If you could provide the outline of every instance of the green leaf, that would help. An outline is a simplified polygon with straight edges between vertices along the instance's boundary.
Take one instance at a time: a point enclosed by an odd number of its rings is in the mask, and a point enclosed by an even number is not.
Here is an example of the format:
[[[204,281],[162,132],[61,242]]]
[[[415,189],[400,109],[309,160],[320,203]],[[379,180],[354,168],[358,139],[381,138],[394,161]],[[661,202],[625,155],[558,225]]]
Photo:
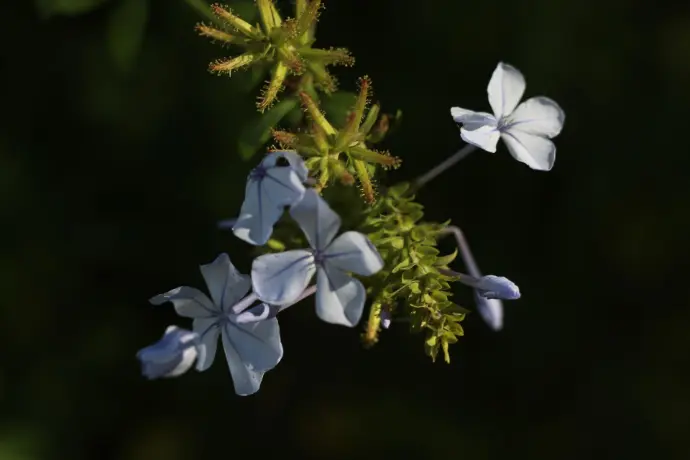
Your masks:
[[[442,340],[442,347],[444,354],[444,359],[446,363],[450,364],[450,357],[448,349],[449,342],[446,340]]]
[[[117,68],[124,73],[129,73],[132,69],[141,46],[144,37],[148,15],[148,0],[119,0],[118,4],[111,11],[107,21],[107,44],[109,52]]]
[[[409,258],[405,258],[392,269],[392,273],[397,273],[397,272],[406,268],[410,266],[410,260]]]
[[[63,15],[72,16],[87,13],[97,8],[108,0],[35,0],[35,6],[41,16],[45,18],[48,18],[55,15]]]
[[[408,182],[401,182],[389,188],[388,193],[391,197],[398,198],[400,197],[409,189],[410,185]]]
[[[457,256],[458,252],[456,247],[453,253],[449,254],[449,255],[437,257],[436,262],[433,264],[437,267],[443,267],[454,261]]]
[[[271,131],[287,114],[298,106],[298,102],[296,98],[293,97],[284,99],[277,103],[269,110],[262,115],[257,115],[251,119],[240,138],[238,145],[238,149],[242,158],[246,160],[252,157],[258,150],[262,146],[271,139]]]
[[[340,128],[344,126],[348,112],[355,104],[357,96],[355,93],[342,91],[337,91],[329,96],[322,97],[321,106],[325,112],[326,117],[335,127]]]
[[[433,247],[430,246],[418,245],[415,250],[421,255],[424,256],[436,256],[439,254],[439,250]]]

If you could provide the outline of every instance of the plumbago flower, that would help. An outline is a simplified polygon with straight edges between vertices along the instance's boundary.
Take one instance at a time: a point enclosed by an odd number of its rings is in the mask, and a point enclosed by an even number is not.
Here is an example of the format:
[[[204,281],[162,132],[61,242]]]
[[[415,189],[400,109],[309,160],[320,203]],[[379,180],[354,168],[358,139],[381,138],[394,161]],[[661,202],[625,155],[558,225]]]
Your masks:
[[[252,295],[245,297],[251,286],[249,276],[240,274],[232,264],[227,254],[221,254],[212,263],[199,266],[211,296],[211,300],[203,292],[191,287],[180,287],[149,299],[155,306],[170,301],[179,315],[193,319],[193,328],[206,352],[199,355],[197,366],[198,371],[206,371],[214,361],[219,337],[221,337],[226,358],[234,384],[237,395],[249,395],[258,391],[265,372],[276,366],[283,356],[283,351],[277,319],[271,318],[253,322],[238,321],[239,318],[246,318],[248,312],[256,311],[254,316],[264,317],[265,305],[248,308],[257,298]]]
[[[526,164],[532,169],[549,171],[555,163],[556,147],[550,139],[558,135],[563,127],[565,114],[556,102],[546,97],[533,97],[518,105],[526,86],[524,77],[516,68],[504,63],[499,63],[492,76],[487,89],[490,104],[494,113],[477,112],[457,107],[451,107],[451,115],[457,123],[462,124],[461,137],[465,141],[489,152],[495,152],[499,137],[505,142],[511,155],[517,160]]]
[[[200,342],[200,337],[196,333],[173,326],[169,326],[160,340],[154,344],[142,349],[137,353],[137,357],[141,362],[143,375],[149,379],[154,379],[166,377],[176,377],[188,371],[197,360],[197,370],[206,359],[206,346]]]
[[[366,290],[360,281],[349,276],[348,271],[364,276],[371,276],[383,268],[383,262],[378,252],[366,236],[358,232],[348,231],[335,238],[342,220],[312,188],[305,192],[303,199],[291,208],[290,214],[303,231],[310,245],[311,250],[293,250],[279,253],[262,255],[254,260],[252,267],[252,282],[254,291],[260,300],[273,305],[281,305],[294,302],[307,287],[316,272],[317,274],[316,306],[317,315],[324,321],[352,327],[358,323],[361,317],[366,297]]]
[[[246,186],[245,197],[239,216],[233,228],[234,234],[239,238],[254,245],[264,245],[268,240],[275,224],[281,217],[286,206],[290,206],[299,201],[303,196],[305,189],[303,182],[307,180],[307,169],[301,157],[292,151],[276,151],[268,154],[259,165],[250,172]]]

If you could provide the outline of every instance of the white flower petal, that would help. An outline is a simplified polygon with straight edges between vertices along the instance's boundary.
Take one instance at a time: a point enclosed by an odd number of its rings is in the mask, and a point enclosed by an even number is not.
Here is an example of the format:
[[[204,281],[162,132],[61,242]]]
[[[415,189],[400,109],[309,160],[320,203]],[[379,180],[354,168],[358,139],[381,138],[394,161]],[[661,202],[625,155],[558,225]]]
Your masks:
[[[318,194],[317,192],[312,189],[305,190],[302,200],[290,209],[290,213],[293,218],[299,225],[303,231],[312,248],[322,250],[328,246],[339,230],[341,223],[341,219]]]
[[[198,355],[198,351],[195,347],[186,348],[182,353],[181,359],[177,366],[168,373],[165,377],[176,377],[181,375],[188,371],[192,366]]]
[[[377,250],[368,238],[361,233],[353,231],[349,231],[338,236],[324,252],[324,256],[328,259],[328,263],[342,270],[356,273],[360,275],[367,276],[373,275],[383,268],[383,261]]]
[[[359,322],[363,311],[366,294],[365,290],[361,282],[353,278],[326,262],[318,270],[317,276],[316,307],[317,315],[325,322],[353,327]]]
[[[158,295],[148,300],[154,305],[160,305],[168,301],[172,303],[178,315],[191,318],[201,318],[214,316],[221,310],[202,292],[197,289],[192,287],[183,286],[171,290],[163,294]]]
[[[262,245],[266,243],[271,235],[274,224],[280,219],[286,206],[291,206],[300,200],[304,192],[304,186],[300,180],[298,175],[291,167],[275,167],[266,169],[264,177],[253,179],[251,177],[246,188],[245,197],[238,219],[233,228],[235,235],[241,239],[255,245]]]
[[[515,300],[520,298],[521,294],[518,286],[510,280],[504,277],[492,275],[487,275],[478,279],[475,286],[481,296],[490,299]]]
[[[235,350],[243,362],[253,370],[262,371],[266,371],[275,367],[281,361],[283,354],[283,349],[280,337],[280,331],[278,321],[276,318],[248,324],[238,324],[232,321],[225,323],[222,333],[228,335],[227,341],[231,342],[234,346]]]
[[[519,161],[524,163],[533,169],[547,171],[551,169],[555,163],[556,147],[553,142],[546,138],[541,136],[526,133],[512,128],[502,132],[501,137],[506,144],[512,156]]]
[[[261,181],[257,181],[251,180],[247,185],[245,193],[245,199],[240,210],[240,214],[232,228],[235,236],[253,245],[262,245],[266,243],[270,237],[273,229],[273,225],[278,221],[284,212],[283,208],[266,203],[266,198],[262,196]]]
[[[200,336],[199,342],[204,346],[205,352],[200,354],[197,363],[196,369],[201,372],[207,370],[212,364],[215,358],[219,335],[220,333],[217,318],[198,318],[193,321],[193,331]]]
[[[493,110],[495,117],[499,119],[513,112],[524,93],[526,85],[524,77],[514,66],[500,62],[493,73],[487,89],[490,104]]]
[[[259,322],[275,316],[280,308],[278,307],[269,305],[265,303],[262,303],[251,307],[234,316],[235,322],[238,324],[245,324]]]
[[[476,146],[488,152],[495,153],[497,144],[500,137],[500,132],[493,126],[486,125],[471,131],[464,128],[461,129],[461,138],[468,143]]]
[[[462,124],[465,129],[470,131],[475,130],[484,126],[488,126],[497,127],[497,119],[492,115],[485,112],[475,112],[457,107],[451,107],[451,115],[456,123]]]
[[[198,344],[199,336],[192,332],[171,325],[166,330],[162,338],[154,344],[139,350],[137,357],[142,363],[142,373],[150,379],[176,377],[188,371],[192,366],[203,347]]]
[[[282,209],[287,206],[291,206],[301,200],[305,191],[305,187],[296,172],[288,167],[276,167],[268,170],[262,181],[263,190],[269,201]]]
[[[222,337],[224,350],[226,358],[232,378],[235,391],[237,395],[244,396],[255,393],[259,390],[265,371],[256,371],[250,368],[247,364],[243,363],[229,338],[228,334],[223,334]]]
[[[294,151],[287,150],[283,151],[274,151],[265,156],[261,163],[262,166],[266,168],[281,167],[288,167],[294,170],[297,175],[302,182],[306,181],[308,174],[308,170],[301,156]],[[289,166],[279,166],[277,163],[280,158],[284,158],[288,163]]]
[[[295,301],[307,286],[314,274],[315,270],[314,260],[310,251],[302,250],[294,250],[273,254],[267,254],[257,257],[252,264],[252,284],[255,293],[260,300],[275,305],[282,305]]]
[[[527,100],[520,104],[514,112],[507,118],[506,122],[510,130],[516,129],[531,134],[535,134],[552,138],[558,135],[561,131],[564,123],[565,113],[557,103],[551,99],[546,97],[535,97]]]
[[[501,300],[495,299],[488,299],[483,297],[475,290],[474,296],[478,311],[484,320],[492,329],[497,331],[503,329],[503,306]]]
[[[226,253],[222,253],[210,264],[201,265],[200,269],[214,303],[224,311],[236,303],[246,295],[251,286],[250,276],[241,274],[235,267]]]
[[[282,157],[288,161],[289,165],[295,172],[298,176],[302,182],[306,181],[308,176],[308,170],[303,159],[298,153],[294,151],[287,150],[285,151],[273,152],[268,156],[275,154],[277,158]]]

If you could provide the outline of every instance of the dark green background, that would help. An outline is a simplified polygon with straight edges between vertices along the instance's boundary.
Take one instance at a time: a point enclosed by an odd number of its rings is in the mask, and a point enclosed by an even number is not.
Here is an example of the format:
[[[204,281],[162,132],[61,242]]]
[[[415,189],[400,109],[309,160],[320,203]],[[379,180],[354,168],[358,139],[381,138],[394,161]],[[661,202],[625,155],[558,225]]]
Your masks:
[[[453,363],[432,363],[423,353],[421,337],[408,335],[404,325],[395,325],[370,352],[359,347],[358,331],[319,323],[308,302],[280,317],[286,355],[254,397],[235,397],[226,364],[220,358],[209,372],[150,383],[140,376],[135,351],[157,339],[168,324],[186,325],[168,306],[152,307],[147,298],[182,284],[203,287],[197,266],[226,250],[243,270],[249,269],[248,246],[214,227],[217,220],[237,214],[247,173],[253,163],[240,161],[236,141],[252,118],[256,91],[248,87],[249,73],[221,79],[206,72],[207,62],[231,53],[195,35],[196,12],[180,1],[150,1],[143,40],[128,73],[125,58],[113,59],[108,34],[120,0],[109,0],[81,15],[42,15],[46,5],[80,3],[75,0],[44,0],[3,2],[0,12],[0,105],[3,115],[0,127],[0,351],[0,460],[195,460],[288,456],[292,458],[545,459],[690,458],[689,298],[687,282],[688,230],[688,107],[690,103],[690,7],[638,0],[328,1],[317,35],[320,46],[349,46],[358,61],[353,69],[337,69],[343,89],[353,90],[356,77],[368,73],[385,111],[403,110],[403,125],[387,146],[405,162],[390,180],[413,178],[463,145],[448,110],[453,105],[487,111],[486,84],[498,60],[512,63],[527,76],[527,97],[544,94],[558,101],[567,114],[553,171],[541,174],[511,159],[502,145],[497,154],[476,153],[424,189],[419,196],[432,220],[450,219],[464,228],[483,271],[511,277],[521,287],[523,298],[506,304],[506,330],[492,334],[476,314],[466,318],[466,337],[452,348]],[[458,300],[471,307],[468,291],[458,290]]]

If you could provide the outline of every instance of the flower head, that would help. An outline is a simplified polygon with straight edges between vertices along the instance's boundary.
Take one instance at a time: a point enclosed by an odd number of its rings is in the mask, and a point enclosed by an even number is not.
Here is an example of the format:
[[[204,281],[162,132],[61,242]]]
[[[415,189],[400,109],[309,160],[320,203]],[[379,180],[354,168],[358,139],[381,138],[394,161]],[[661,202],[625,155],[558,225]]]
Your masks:
[[[205,347],[200,341],[199,335],[191,331],[181,329],[175,326],[169,326],[160,340],[154,344],[140,350],[136,356],[141,362],[143,375],[149,379],[154,379],[166,377],[175,377],[187,372],[198,358],[197,370],[205,359],[206,354]]]
[[[234,46],[242,49],[243,53],[231,58],[217,60],[210,65],[209,70],[215,73],[231,75],[233,71],[253,66],[269,63],[271,67],[271,78],[267,84],[257,105],[262,112],[275,102],[289,75],[309,75],[316,85],[328,93],[335,91],[337,85],[334,77],[328,72],[327,67],[331,65],[352,65],[355,61],[348,51],[342,48],[321,49],[312,47],[314,40],[314,30],[322,4],[321,0],[297,1],[295,8],[295,18],[283,19],[272,0],[256,0],[261,21],[261,25],[252,25],[235,14],[231,10],[216,4],[212,5],[218,27],[202,24],[196,26],[199,33],[217,42]]]
[[[372,149],[370,145],[380,140],[387,129],[387,117],[379,117],[380,107],[376,104],[367,110],[371,96],[372,88],[370,79],[365,76],[359,80],[359,93],[344,126],[338,129],[326,118],[314,99],[306,92],[300,92],[299,96],[305,109],[312,121],[309,133],[294,133],[276,130],[273,133],[274,138],[281,146],[295,150],[307,158],[306,163],[313,176],[318,178],[317,189],[324,189],[334,178],[347,185],[352,185],[356,177],[366,201],[372,204],[375,200],[375,188],[372,178],[378,167],[387,168],[397,168],[401,162],[399,158],[392,156],[387,152],[380,152]]]
[[[244,297],[250,289],[251,282],[248,276],[240,274],[232,264],[227,254],[220,254],[213,263],[200,266],[212,299],[197,289],[190,287],[179,287],[153,298],[149,301],[157,306],[170,300],[179,316],[193,318],[193,329],[206,349],[205,356],[200,357],[197,367],[199,371],[207,370],[214,361],[219,337],[221,337],[225,354],[233,380],[236,393],[240,395],[248,395],[258,391],[265,371],[272,369],[282,359],[283,351],[277,319],[273,318],[249,323],[238,321],[238,316],[244,312],[264,308],[260,305],[245,310],[252,302],[247,303]],[[258,311],[254,316],[260,316],[262,312]]]
[[[558,135],[563,127],[565,114],[556,102],[546,97],[537,97],[531,98],[518,105],[526,86],[524,77],[516,68],[504,63],[499,63],[492,76],[487,89],[490,104],[494,113],[476,112],[456,107],[451,108],[451,115],[457,123],[462,124],[461,136],[464,141],[490,152],[495,152],[499,137],[505,142],[511,155],[518,160],[537,170],[550,170],[555,162],[556,146],[549,140]]]
[[[480,296],[489,299],[515,300],[520,298],[521,295],[518,286],[507,278],[493,275],[479,276],[472,276],[456,272],[452,272],[458,279],[461,283],[475,288]]]
[[[312,188],[305,192],[303,200],[291,208],[290,213],[303,230],[312,249],[306,250],[295,250],[261,256],[255,259],[252,268],[252,280],[254,291],[260,300],[273,305],[289,304],[300,296],[316,273],[317,277],[316,305],[317,315],[326,322],[350,326],[356,326],[361,316],[366,296],[365,288],[360,281],[349,276],[347,271],[368,277],[382,269],[384,263],[377,251],[366,236],[358,232],[348,231],[335,238],[341,224],[340,218]]]
[[[268,154],[259,165],[250,172],[245,191],[245,199],[241,208],[240,215],[233,226],[233,233],[241,239],[255,245],[262,245],[267,242],[272,232],[274,224],[280,219],[286,206],[290,206],[297,202],[301,199],[305,189],[303,183],[307,178],[307,170],[300,156],[291,151],[276,151]]]

